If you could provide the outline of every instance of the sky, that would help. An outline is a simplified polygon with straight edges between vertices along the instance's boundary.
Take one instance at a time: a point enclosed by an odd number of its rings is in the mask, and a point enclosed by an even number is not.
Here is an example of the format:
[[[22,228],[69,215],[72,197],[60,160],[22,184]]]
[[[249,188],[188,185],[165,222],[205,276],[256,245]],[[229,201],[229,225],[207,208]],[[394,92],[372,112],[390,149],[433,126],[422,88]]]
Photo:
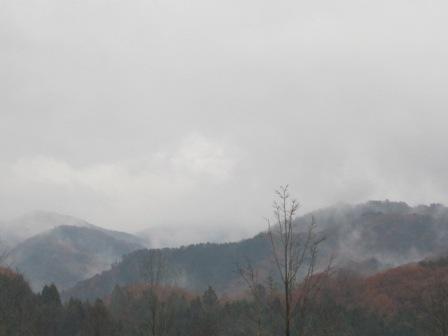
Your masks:
[[[104,227],[134,232],[148,228],[196,229],[211,233],[226,232],[236,238],[265,229],[276,187],[288,183],[304,212],[341,202],[359,203],[370,199],[401,200],[411,204],[439,202],[448,204],[448,33],[448,2],[440,0],[316,0],[312,1],[296,0],[0,0],[0,218],[8,219],[33,210],[46,210],[77,216]]]

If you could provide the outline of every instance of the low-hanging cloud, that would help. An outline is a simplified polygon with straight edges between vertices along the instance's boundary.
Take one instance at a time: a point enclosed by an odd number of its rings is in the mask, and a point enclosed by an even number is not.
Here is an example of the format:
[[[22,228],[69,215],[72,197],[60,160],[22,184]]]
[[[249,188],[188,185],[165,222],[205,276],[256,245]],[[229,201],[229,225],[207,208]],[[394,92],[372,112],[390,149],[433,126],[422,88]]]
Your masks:
[[[448,63],[447,23],[445,16],[448,4],[443,1],[299,1],[217,1],[213,0],[125,1],[84,0],[75,2],[48,0],[17,1],[5,0],[0,5],[0,218],[8,218],[33,209],[52,210],[86,218],[96,224],[120,229],[137,230],[152,226],[195,227],[253,233],[264,228],[263,217],[269,215],[273,189],[280,184],[289,183],[306,211],[340,201],[349,202],[389,198],[413,203],[448,202],[448,172],[446,124]]]
[[[89,211],[94,211],[106,225],[130,224],[131,229],[138,227],[143,228],[152,222],[158,223],[167,221],[164,217],[178,211],[180,217],[185,210],[182,205],[183,201],[206,184],[218,186],[230,178],[237,160],[236,151],[233,153],[222,144],[206,138],[194,132],[181,140],[177,147],[171,150],[161,149],[146,158],[116,162],[76,166],[66,161],[51,157],[41,156],[22,158],[9,165],[4,166],[1,173],[4,178],[0,180],[3,198],[21,189],[23,193],[22,199],[25,206],[39,206],[45,208],[62,207],[67,213],[74,210],[89,217]],[[119,217],[114,220],[108,217],[113,213]],[[94,204],[88,205],[88,199],[94,200]],[[180,218],[174,215],[172,222]],[[43,196],[39,200],[39,194]]]

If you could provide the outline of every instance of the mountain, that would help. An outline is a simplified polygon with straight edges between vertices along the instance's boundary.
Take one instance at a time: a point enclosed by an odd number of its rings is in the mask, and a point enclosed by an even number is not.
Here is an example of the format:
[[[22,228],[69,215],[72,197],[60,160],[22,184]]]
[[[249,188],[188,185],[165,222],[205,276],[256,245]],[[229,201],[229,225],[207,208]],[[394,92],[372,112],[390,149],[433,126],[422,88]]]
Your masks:
[[[129,242],[134,244],[146,246],[147,242],[145,239],[128,233],[104,229],[94,225],[82,219],[71,216],[53,212],[41,211],[32,211],[12,220],[0,222],[0,246],[5,245],[10,249],[29,238],[39,234],[61,226],[67,226],[82,227],[94,229],[101,231],[117,239]]]
[[[144,247],[138,243],[139,239],[128,234],[98,228],[90,225],[84,227],[63,225],[34,236],[23,241],[10,251],[7,262],[23,274],[31,282],[33,289],[38,290],[45,284],[54,283],[62,289],[72,286],[77,282],[90,277],[97,273],[109,268],[111,264],[118,262],[123,255]]]
[[[361,263],[367,260],[376,261],[385,268],[404,264],[423,259],[435,255],[441,255],[448,252],[448,208],[440,204],[422,205],[412,207],[403,202],[377,201],[371,201],[363,204],[353,205],[341,205],[316,211],[297,219],[297,226],[302,227],[314,218],[320,230],[325,233],[327,240],[324,247],[328,253],[335,253],[336,258],[342,263],[347,262]]]
[[[6,221],[0,223],[0,240],[7,242],[11,247],[29,238],[45,231],[47,231],[62,225],[93,228],[94,226],[86,221],[78,218],[53,212],[39,211],[33,211],[12,220]]]
[[[320,247],[320,264],[325,265],[329,259],[334,257],[334,263],[337,268],[349,269],[365,274],[372,274],[381,270],[430,257],[446,254],[448,243],[448,208],[438,204],[413,207],[401,202],[379,201],[373,201],[356,205],[339,205],[319,210],[305,215],[294,220],[298,235],[302,233],[301,228],[306,227],[313,216],[320,232],[326,239]],[[261,233],[254,237],[236,243],[216,244],[200,244],[177,248],[167,248],[160,250],[164,257],[169,268],[173,270],[169,280],[182,287],[194,291],[202,291],[211,285],[220,293],[232,292],[242,284],[237,271],[237,265],[249,261],[261,272],[261,276],[265,278],[275,273],[271,259],[271,249],[265,233]],[[142,266],[151,258],[151,250],[140,250],[125,256],[122,261],[106,271],[91,278],[80,282],[63,294],[66,299],[71,296],[91,299],[109,294],[116,284],[125,285],[143,282]]]

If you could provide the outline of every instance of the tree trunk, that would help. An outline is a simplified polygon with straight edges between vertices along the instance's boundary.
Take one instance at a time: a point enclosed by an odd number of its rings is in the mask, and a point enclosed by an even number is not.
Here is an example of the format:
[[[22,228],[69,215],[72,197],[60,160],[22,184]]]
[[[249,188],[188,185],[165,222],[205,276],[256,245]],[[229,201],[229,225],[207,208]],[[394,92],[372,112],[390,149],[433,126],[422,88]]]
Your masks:
[[[285,336],[290,336],[290,313],[289,286],[289,282],[287,281],[285,281],[285,325]]]

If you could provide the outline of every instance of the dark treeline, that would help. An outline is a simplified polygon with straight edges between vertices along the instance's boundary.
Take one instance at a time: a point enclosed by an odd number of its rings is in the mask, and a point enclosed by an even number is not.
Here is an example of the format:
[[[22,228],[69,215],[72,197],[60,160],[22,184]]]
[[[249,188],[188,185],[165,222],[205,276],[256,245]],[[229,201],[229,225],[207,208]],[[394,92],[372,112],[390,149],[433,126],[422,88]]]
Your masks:
[[[152,287],[145,284],[128,287],[116,287],[111,295],[95,302],[83,302],[73,299],[62,304],[57,288],[53,285],[45,286],[40,294],[33,293],[23,277],[7,269],[0,269],[0,336],[50,336],[54,335],[75,336],[137,336],[141,335],[156,336],[184,335],[189,336],[237,335],[246,336],[280,335],[284,334],[281,296],[275,286],[258,284],[255,291],[251,291],[237,298],[218,297],[211,287],[200,295],[194,295],[183,290],[170,287]],[[294,306],[291,335],[339,335],[392,336],[448,335],[448,268],[445,262],[414,265],[397,268],[364,279],[344,271],[329,275],[312,301],[303,306]],[[301,294],[299,288],[293,297],[297,301]]]

